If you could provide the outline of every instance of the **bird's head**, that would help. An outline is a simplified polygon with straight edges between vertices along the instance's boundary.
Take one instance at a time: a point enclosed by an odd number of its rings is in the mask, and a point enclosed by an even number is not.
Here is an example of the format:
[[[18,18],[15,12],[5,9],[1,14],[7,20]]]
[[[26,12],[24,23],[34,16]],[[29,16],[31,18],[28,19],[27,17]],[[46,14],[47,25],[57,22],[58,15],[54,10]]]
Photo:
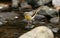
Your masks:
[[[31,16],[27,11],[26,13],[25,11],[24,16],[26,20],[31,20],[32,17]]]

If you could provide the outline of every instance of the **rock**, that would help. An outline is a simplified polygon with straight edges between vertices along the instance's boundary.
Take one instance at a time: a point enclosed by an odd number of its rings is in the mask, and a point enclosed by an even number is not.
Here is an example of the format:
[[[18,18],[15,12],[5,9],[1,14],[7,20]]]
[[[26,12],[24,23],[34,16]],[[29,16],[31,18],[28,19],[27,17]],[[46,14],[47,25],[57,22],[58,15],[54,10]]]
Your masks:
[[[31,29],[35,27],[35,25],[34,25],[30,24],[32,25],[28,25],[24,28],[27,29]]]
[[[33,6],[34,7],[39,7],[41,5],[47,4],[48,3],[52,1],[53,0],[26,0],[28,3],[29,4]]]
[[[55,15],[58,11],[55,9],[51,8],[47,6],[42,6],[40,12],[39,10],[38,14],[43,15],[50,15],[51,17],[55,17]]]
[[[22,8],[30,8],[31,6],[27,4],[29,3],[25,2],[22,2],[21,5]]]
[[[38,22],[42,25],[45,25],[47,23],[43,22]]]
[[[47,27],[51,29],[54,28],[56,28],[56,26],[51,23],[46,25],[48,26]]]
[[[51,30],[55,33],[57,33],[59,29],[60,28],[54,28]]]
[[[2,12],[1,14],[0,12],[0,16],[1,16],[6,19],[11,20],[17,19],[14,17],[18,16],[17,17],[20,15],[14,12]]]
[[[48,24],[48,26],[47,27],[51,29],[53,33],[56,33],[54,34],[58,33],[58,32],[60,29],[54,25],[52,24]]]
[[[7,4],[0,4],[0,10],[5,10],[9,8],[9,5]]]
[[[12,0],[12,7],[18,7],[18,5],[19,1],[17,0]]]
[[[58,0],[52,0],[52,4],[55,6],[60,6],[60,1]]]
[[[59,37],[60,35],[60,28],[58,31]]]
[[[32,6],[30,5],[25,1],[25,2],[20,3],[20,6],[22,7],[18,8],[24,12],[31,11],[32,10]]]
[[[51,18],[50,21],[50,22],[54,24],[58,24],[59,22],[59,17],[53,17],[55,18]]]
[[[36,15],[34,19],[37,21],[42,21],[40,20],[47,18],[45,16],[41,15]]]
[[[25,12],[27,11],[31,11],[32,10],[32,6],[30,5],[26,2],[22,2],[21,4],[20,2],[21,8],[20,9]]]
[[[32,6],[32,8],[35,8],[41,6],[37,4],[37,1],[39,0],[26,0],[28,4]]]
[[[2,25],[8,22],[6,20],[4,17],[0,16],[0,25]]]
[[[51,31],[52,30],[44,26],[40,26],[38,27],[37,27],[26,33],[20,36],[19,38],[54,38],[53,32]]]
[[[27,23],[29,22],[25,19],[24,19],[20,22],[24,22]]]
[[[15,32],[14,34],[14,38],[18,38],[19,34],[20,36],[19,32]]]
[[[38,0],[38,2],[36,2],[40,5],[43,5],[48,3],[52,1],[50,0]]]

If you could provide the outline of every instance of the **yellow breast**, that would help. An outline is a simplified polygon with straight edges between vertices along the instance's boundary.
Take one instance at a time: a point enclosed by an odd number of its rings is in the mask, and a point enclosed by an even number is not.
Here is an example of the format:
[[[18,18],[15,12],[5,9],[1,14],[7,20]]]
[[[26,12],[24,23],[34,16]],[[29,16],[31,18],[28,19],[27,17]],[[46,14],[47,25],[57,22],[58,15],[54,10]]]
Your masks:
[[[30,18],[33,18],[29,15],[25,15],[25,19],[28,20],[33,20]]]

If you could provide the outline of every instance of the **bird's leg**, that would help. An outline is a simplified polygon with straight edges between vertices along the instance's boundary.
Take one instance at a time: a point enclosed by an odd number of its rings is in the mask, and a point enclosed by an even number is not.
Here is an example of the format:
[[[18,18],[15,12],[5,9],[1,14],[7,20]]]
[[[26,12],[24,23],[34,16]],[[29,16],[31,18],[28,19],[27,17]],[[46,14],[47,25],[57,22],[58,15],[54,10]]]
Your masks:
[[[30,28],[31,24],[29,20],[27,25],[26,28]]]
[[[28,25],[31,25],[31,21],[28,21]]]
[[[34,26],[33,27],[32,22],[33,21],[29,20],[27,26],[24,28],[30,29],[28,28],[33,28]]]

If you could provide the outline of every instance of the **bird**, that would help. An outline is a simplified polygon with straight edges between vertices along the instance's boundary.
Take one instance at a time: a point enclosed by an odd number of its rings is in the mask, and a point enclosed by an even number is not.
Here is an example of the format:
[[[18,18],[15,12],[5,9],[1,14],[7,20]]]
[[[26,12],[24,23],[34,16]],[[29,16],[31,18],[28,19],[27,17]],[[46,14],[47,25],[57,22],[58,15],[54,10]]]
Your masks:
[[[40,8],[37,9],[30,12],[26,12],[25,11],[24,16],[27,21],[28,22],[26,27],[24,28],[30,29],[28,28],[32,28],[35,26],[31,24],[33,23],[35,17],[40,9]],[[33,27],[32,27],[32,26],[33,26]]]

